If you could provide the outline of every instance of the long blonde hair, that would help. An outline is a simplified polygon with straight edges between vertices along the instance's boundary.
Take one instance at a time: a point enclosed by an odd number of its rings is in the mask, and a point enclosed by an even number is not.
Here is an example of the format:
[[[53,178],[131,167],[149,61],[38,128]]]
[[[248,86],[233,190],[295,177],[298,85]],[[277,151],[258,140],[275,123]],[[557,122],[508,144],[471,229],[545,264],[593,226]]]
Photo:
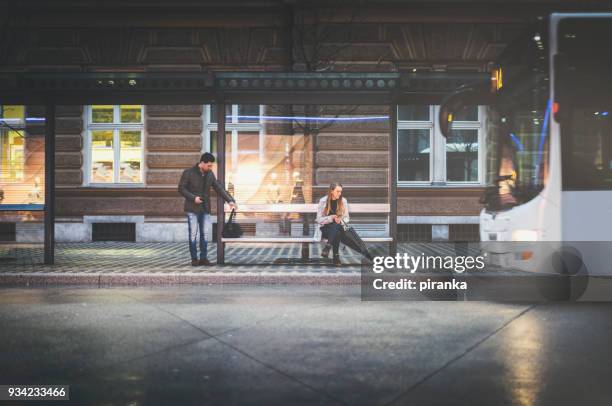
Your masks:
[[[327,195],[327,200],[324,213],[327,215],[329,215],[331,209],[332,193],[338,186],[342,188],[342,183],[334,182],[330,184]],[[338,199],[336,214],[341,216],[344,215],[344,209],[343,198],[342,193]]]

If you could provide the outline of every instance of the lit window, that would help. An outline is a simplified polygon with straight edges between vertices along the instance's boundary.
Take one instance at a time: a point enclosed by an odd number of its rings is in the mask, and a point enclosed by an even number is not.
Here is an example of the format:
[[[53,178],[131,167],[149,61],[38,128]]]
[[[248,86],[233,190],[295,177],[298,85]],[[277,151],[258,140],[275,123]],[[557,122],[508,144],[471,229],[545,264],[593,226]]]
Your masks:
[[[25,106],[21,105],[4,105],[0,107],[0,113],[1,111],[0,117],[5,120],[9,122],[14,122],[22,124],[25,118]]]
[[[143,148],[142,144],[143,132],[143,105],[94,105],[87,108],[88,122],[87,128],[88,134],[88,177],[86,181],[90,184],[138,184],[143,182]]]
[[[25,159],[24,150],[24,139],[21,131],[6,131],[4,130],[0,132],[1,155],[0,159],[2,163],[1,168],[1,176],[2,180],[14,181],[19,180],[23,180],[24,176],[24,171],[23,173]]]
[[[0,204],[42,204],[44,200],[44,136],[40,135],[28,134],[26,128],[25,105],[0,105]]]
[[[4,105],[0,107],[0,119],[2,119],[0,130],[0,143],[1,153],[0,157],[1,167],[1,171],[0,176],[3,181],[19,181],[24,179],[24,170],[25,156],[24,151],[25,119],[25,110],[23,105]]]

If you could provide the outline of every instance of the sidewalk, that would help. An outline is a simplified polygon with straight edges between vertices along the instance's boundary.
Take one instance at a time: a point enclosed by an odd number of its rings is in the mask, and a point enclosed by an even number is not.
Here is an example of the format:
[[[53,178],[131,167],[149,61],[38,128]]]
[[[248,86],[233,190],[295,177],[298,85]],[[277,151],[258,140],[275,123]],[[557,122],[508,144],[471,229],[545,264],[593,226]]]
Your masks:
[[[347,249],[342,252],[344,267],[337,268],[318,259],[320,247],[311,246],[311,256],[316,262],[312,264],[274,264],[280,258],[300,259],[301,244],[285,244],[281,245],[263,244],[232,245],[226,248],[226,265],[216,265],[216,243],[209,244],[209,259],[214,265],[209,267],[201,266],[191,267],[187,243],[141,243],[119,242],[95,242],[91,243],[57,243],[54,266],[43,265],[43,245],[10,244],[0,246],[0,284],[24,285],[73,284],[100,285],[142,285],[227,283],[270,284],[282,283],[333,284],[359,284],[360,258]]]
[[[341,248],[342,267],[334,267],[331,262],[320,257],[320,245],[310,244],[312,263],[275,264],[280,259],[298,260],[301,255],[301,244],[233,244],[226,247],[226,265],[191,267],[187,243],[92,242],[88,243],[60,243],[56,245],[55,266],[43,265],[43,245],[11,244],[0,245],[0,285],[32,285],[79,284],[103,286],[118,285],[212,284],[360,284],[360,256],[347,248]],[[432,251],[431,244],[413,244],[409,246],[400,244],[398,252],[419,251]],[[216,264],[216,244],[210,243],[209,248],[209,260]],[[385,246],[374,246],[371,251],[376,255],[388,255]],[[445,249],[445,255],[454,253]]]

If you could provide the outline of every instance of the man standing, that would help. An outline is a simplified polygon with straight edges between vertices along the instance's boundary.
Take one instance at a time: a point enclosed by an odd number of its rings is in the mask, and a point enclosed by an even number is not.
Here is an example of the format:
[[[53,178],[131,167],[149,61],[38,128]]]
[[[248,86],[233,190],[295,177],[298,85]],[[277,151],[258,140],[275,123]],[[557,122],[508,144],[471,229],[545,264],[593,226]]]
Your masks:
[[[202,155],[198,164],[184,171],[181,177],[178,187],[179,193],[185,197],[184,210],[187,216],[189,235],[189,245],[192,266],[203,265],[211,265],[207,258],[207,245],[211,228],[211,224],[210,213],[211,209],[210,198],[210,187],[212,186],[215,190],[232,208],[236,208],[235,201],[217,180],[212,170],[213,164],[216,158],[210,153],[207,152]],[[198,261],[197,248],[198,233],[199,233],[200,249],[200,258]]]

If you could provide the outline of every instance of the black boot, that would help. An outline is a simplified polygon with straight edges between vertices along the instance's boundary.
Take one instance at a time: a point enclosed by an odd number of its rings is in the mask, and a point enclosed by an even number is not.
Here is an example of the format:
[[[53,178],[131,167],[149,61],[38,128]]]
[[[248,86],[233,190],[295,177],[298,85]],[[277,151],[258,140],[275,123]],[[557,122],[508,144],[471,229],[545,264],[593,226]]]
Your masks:
[[[341,266],[342,264],[340,260],[339,254],[334,254],[333,257],[333,262],[334,266]]]
[[[329,257],[329,253],[331,249],[331,245],[327,244],[326,244],[321,253],[321,256],[325,258],[327,258]]]

